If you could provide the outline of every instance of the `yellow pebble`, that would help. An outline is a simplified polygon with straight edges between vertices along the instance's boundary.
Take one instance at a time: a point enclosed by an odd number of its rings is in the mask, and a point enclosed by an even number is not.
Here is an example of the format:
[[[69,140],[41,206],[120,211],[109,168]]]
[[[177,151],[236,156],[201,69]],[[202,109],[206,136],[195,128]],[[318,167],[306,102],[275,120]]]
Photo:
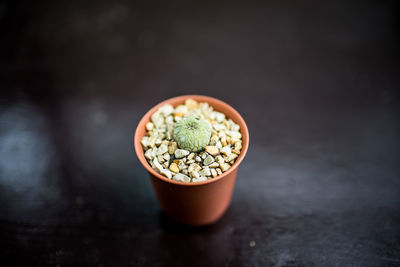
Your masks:
[[[169,166],[169,168],[172,172],[179,173],[179,169],[177,164],[174,162]]]
[[[197,107],[198,106],[198,102],[192,99],[188,99],[185,101],[185,105],[186,105],[188,109],[193,109]]]

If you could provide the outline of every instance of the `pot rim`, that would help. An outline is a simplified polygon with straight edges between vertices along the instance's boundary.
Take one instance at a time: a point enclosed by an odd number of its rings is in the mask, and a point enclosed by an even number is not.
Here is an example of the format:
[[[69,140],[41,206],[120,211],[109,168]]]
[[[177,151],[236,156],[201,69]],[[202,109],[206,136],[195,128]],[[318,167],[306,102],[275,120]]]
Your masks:
[[[149,173],[161,180],[168,183],[184,186],[200,186],[216,182],[222,179],[227,176],[235,170],[240,164],[244,158],[247,152],[249,144],[249,135],[248,128],[244,120],[240,114],[231,106],[225,102],[216,98],[208,96],[202,95],[182,95],[167,99],[159,103],[154,106],[148,111],[144,115],[139,122],[137,127],[135,131],[134,140],[134,147],[136,154],[138,158],[141,163]],[[233,121],[241,126],[240,133],[248,138],[242,138],[242,150],[234,164],[233,164],[229,170],[213,178],[206,181],[200,182],[183,182],[170,179],[156,172],[150,165],[147,161],[144,156],[144,151],[139,139],[139,127],[145,127],[146,123],[148,122],[146,118],[150,118],[150,117],[159,107],[172,101],[189,99],[187,98],[191,98],[197,101],[202,102],[206,102],[211,105],[210,100],[217,102],[225,106],[229,109],[237,116],[237,120]],[[225,114],[226,114],[223,110],[217,110]]]

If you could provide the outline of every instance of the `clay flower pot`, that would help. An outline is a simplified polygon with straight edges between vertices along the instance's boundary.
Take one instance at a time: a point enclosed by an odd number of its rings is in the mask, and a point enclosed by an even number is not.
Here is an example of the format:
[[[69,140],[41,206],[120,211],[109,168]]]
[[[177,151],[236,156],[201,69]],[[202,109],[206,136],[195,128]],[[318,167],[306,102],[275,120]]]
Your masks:
[[[246,154],[249,143],[249,136],[248,129],[243,119],[238,112],[226,103],[217,99],[210,97],[198,95],[185,95],[166,100],[160,103],[149,110],[140,121],[137,127],[134,138],[134,145],[136,152],[138,158],[148,172],[159,203],[163,211],[171,217],[184,224],[195,226],[199,226],[214,223],[224,214],[230,204],[237,174],[238,168]],[[212,179],[203,182],[191,183],[180,182],[170,179],[159,174],[149,165],[145,158],[143,149],[140,142],[142,138],[146,133],[145,124],[149,122],[152,114],[165,104],[170,104],[174,107],[185,102],[189,97],[199,102],[207,102],[216,110],[222,112],[240,126],[240,131],[242,135],[242,149],[240,154],[236,161],[228,171]]]

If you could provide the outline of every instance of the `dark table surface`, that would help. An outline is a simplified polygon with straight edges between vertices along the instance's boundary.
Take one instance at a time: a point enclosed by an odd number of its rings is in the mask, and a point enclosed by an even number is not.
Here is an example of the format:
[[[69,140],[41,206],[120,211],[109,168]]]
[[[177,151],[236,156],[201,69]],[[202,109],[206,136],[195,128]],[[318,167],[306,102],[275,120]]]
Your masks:
[[[0,266],[400,266],[400,228],[399,51],[399,13],[396,1],[307,1],[235,2],[107,1],[12,1],[0,3],[1,40],[0,45]],[[240,167],[234,195],[230,208],[217,224],[197,229],[183,226],[173,221],[160,211],[145,170],[140,164],[133,151],[133,133],[139,120],[150,107],[169,97],[192,93],[213,96],[228,102],[240,112],[248,124],[251,137],[248,154]]]

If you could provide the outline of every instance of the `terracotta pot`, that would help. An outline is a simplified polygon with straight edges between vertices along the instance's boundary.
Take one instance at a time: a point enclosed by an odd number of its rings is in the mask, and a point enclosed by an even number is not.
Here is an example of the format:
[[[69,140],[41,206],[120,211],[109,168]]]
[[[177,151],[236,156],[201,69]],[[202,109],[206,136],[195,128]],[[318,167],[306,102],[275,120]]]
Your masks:
[[[134,138],[134,145],[136,152],[138,158],[148,172],[159,203],[163,211],[171,217],[184,224],[195,226],[210,224],[216,222],[224,213],[227,209],[231,200],[236,178],[238,168],[246,154],[249,143],[249,136],[248,129],[243,119],[238,112],[226,103],[217,99],[210,97],[198,95],[185,95],[166,100],[158,104],[148,111],[140,121],[137,127]],[[222,112],[236,123],[240,125],[240,131],[242,135],[242,149],[238,158],[229,170],[217,177],[203,182],[193,183],[185,183],[169,179],[161,175],[154,171],[144,157],[144,152],[140,142],[142,138],[146,133],[145,124],[149,122],[152,114],[161,106],[168,103],[174,106],[184,103],[187,98],[191,98],[199,102],[208,102],[216,110]]]

